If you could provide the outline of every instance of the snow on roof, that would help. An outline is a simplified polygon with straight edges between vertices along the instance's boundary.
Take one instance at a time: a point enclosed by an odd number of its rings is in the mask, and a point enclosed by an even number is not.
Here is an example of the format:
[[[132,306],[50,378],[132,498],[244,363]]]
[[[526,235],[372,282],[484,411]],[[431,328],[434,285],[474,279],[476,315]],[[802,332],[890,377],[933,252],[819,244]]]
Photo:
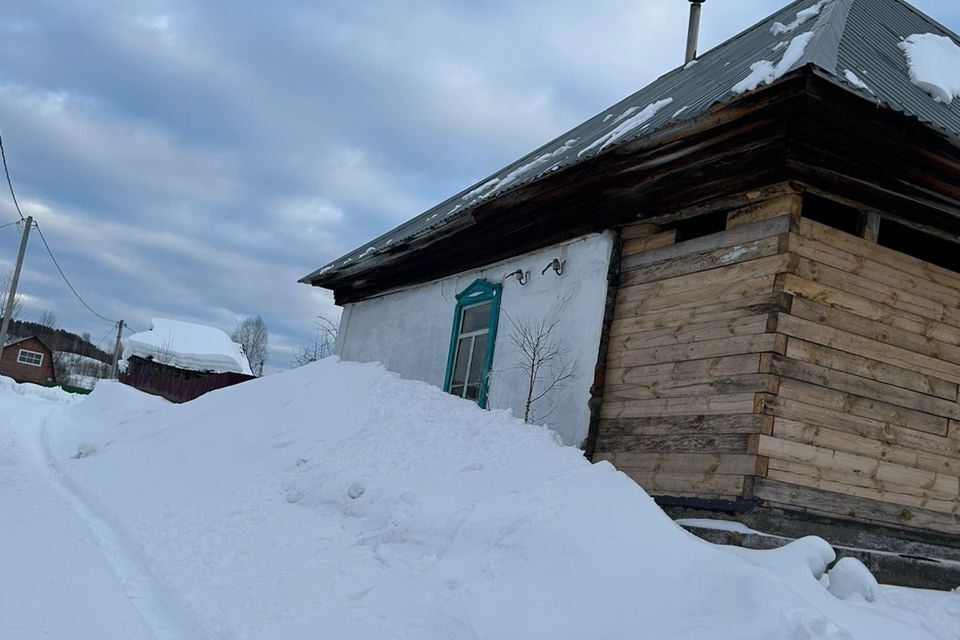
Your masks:
[[[955,138],[960,138],[960,103],[936,102],[908,78],[904,56],[896,47],[912,34],[932,33],[953,44],[959,37],[902,0],[798,0],[696,59],[698,63],[679,66],[627,98],[506,167],[435,206],[389,232],[304,277],[301,282],[323,285],[343,271],[363,271],[365,260],[391,247],[426,238],[471,212],[477,206],[518,187],[607,152],[618,145],[653,134],[675,124],[696,119],[718,104],[732,101],[742,93],[772,83],[792,71],[808,66],[862,97],[915,118]],[[869,94],[845,72],[853,69],[869,83]],[[936,79],[935,86],[950,91],[953,77]],[[941,75],[960,69],[960,64],[941,65]],[[672,103],[686,107],[681,110],[655,108]],[[777,63],[770,61],[771,53],[785,52]],[[620,127],[624,119],[631,118],[630,127]],[[804,33],[790,38],[801,26]]]
[[[793,21],[787,24],[776,22],[771,26],[770,30],[773,35],[781,35],[790,32],[819,15],[822,8],[832,0],[820,0],[809,8],[798,11]]]
[[[898,45],[904,53],[908,62],[910,79],[914,84],[930,94],[938,102],[950,105],[954,97],[960,96],[960,47],[950,38],[929,33],[911,35]]]
[[[754,90],[758,87],[765,84],[771,84],[782,76],[788,71],[802,58],[807,46],[813,38],[814,32],[806,32],[793,38],[790,42],[780,61],[775,64],[767,60],[762,60],[751,65],[751,73],[745,78],[732,87],[733,93],[738,94]]]
[[[158,318],[154,318],[151,323],[151,330],[135,334],[124,340],[123,360],[135,356],[187,370],[222,373],[229,372],[252,375],[250,367],[241,345],[232,341],[224,331],[213,327],[188,322]]]

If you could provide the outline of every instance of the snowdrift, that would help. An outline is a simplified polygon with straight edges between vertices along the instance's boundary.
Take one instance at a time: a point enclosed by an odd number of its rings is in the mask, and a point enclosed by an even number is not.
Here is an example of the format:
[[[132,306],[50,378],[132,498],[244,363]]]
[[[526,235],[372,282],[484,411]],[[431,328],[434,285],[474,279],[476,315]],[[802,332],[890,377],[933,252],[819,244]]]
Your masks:
[[[83,403],[65,408],[46,427],[49,452],[89,508],[113,529],[127,553],[155,583],[156,606],[183,638],[524,639],[863,639],[947,638],[922,616],[893,606],[853,567],[845,567],[835,596],[820,579],[834,554],[824,541],[812,537],[776,551],[753,552],[703,543],[673,523],[637,485],[606,463],[590,465],[576,449],[561,446],[549,431],[524,424],[503,413],[486,411],[425,384],[405,381],[374,364],[343,363],[330,359],[293,371],[220,390],[183,405],[173,405],[105,380]]]

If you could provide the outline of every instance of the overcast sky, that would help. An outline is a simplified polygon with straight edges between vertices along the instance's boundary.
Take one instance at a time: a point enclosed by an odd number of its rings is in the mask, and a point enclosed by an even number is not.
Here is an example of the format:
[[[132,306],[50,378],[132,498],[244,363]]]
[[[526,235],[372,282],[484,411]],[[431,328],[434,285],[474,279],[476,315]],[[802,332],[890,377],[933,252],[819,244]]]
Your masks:
[[[682,62],[688,4],[685,0],[519,0],[512,2],[365,0],[271,1],[6,0],[0,21],[0,127],[22,209],[36,217],[73,284],[97,311],[142,331],[155,315],[212,324],[229,331],[243,316],[261,314],[271,330],[273,368],[290,366],[292,349],[307,342],[315,315],[338,316],[329,293],[298,284],[296,279],[482,178],[607,107]],[[87,313],[63,285],[39,242],[31,241],[22,283],[27,318],[52,309],[63,327],[100,339],[111,327]],[[702,52],[787,4],[781,0],[709,0],[704,6]],[[953,0],[917,0],[914,4],[954,30],[960,29],[960,4]],[[0,269],[9,271],[19,239],[13,227],[0,231]],[[0,196],[0,224],[16,218],[8,195]]]

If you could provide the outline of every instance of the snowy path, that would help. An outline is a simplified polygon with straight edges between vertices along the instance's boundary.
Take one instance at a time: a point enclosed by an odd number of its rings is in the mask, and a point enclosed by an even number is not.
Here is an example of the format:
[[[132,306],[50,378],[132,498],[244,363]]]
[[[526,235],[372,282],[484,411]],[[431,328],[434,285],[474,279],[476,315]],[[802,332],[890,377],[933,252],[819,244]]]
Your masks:
[[[45,452],[39,425],[59,406],[32,399],[6,406],[0,421],[0,524],[0,638],[31,640],[35,638],[110,638],[171,640],[184,637],[170,620],[154,590],[151,581],[124,550],[117,536],[64,480]]]

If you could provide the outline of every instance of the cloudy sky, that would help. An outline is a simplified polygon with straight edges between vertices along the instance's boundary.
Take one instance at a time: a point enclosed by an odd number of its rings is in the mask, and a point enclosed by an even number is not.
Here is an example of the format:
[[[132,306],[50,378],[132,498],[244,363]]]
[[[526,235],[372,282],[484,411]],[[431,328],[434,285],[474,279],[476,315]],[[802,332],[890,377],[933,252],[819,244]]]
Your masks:
[[[152,316],[198,321],[230,330],[243,316],[261,314],[271,330],[273,368],[289,367],[292,351],[308,341],[315,315],[338,316],[329,294],[297,283],[298,278],[469,185],[616,102],[682,61],[688,3],[682,0],[500,1],[370,0],[272,1],[180,0],[6,0],[0,20],[0,124],[17,194],[25,211],[34,214],[77,289],[99,313],[145,330]],[[52,309],[63,327],[101,339],[111,328],[85,311],[62,283],[39,242],[31,242],[22,282],[27,318]],[[702,52],[778,9],[786,0],[713,0],[704,5]],[[955,30],[960,30],[960,4],[952,0],[917,0],[914,4]],[[0,230],[0,270],[9,270],[19,241],[14,227]],[[0,224],[16,218],[9,196],[0,197]]]

